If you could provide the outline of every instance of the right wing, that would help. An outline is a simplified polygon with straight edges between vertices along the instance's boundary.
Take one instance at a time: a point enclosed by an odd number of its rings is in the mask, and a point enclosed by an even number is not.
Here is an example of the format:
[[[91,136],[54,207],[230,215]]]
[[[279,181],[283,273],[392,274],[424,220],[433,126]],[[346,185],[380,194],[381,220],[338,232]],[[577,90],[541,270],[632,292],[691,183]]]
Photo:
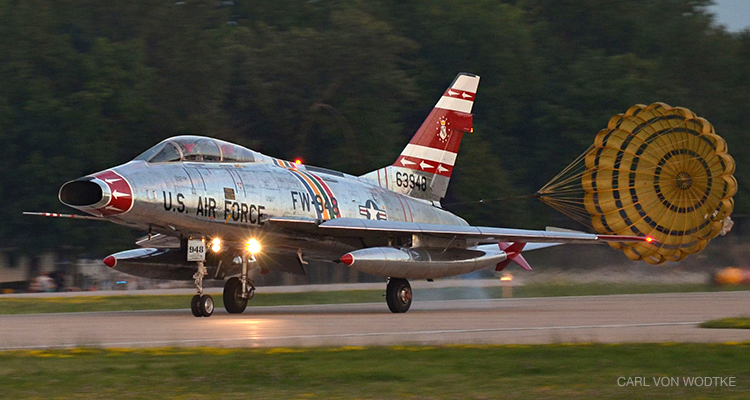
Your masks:
[[[157,248],[161,249],[172,248],[181,248],[180,238],[157,233],[145,236],[137,240],[136,243],[139,247],[148,248]]]

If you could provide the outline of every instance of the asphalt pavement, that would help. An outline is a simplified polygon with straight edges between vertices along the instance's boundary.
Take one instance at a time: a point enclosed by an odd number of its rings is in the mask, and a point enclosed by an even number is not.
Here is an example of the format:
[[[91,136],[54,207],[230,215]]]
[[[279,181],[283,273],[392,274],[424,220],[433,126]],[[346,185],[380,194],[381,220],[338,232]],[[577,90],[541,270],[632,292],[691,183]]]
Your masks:
[[[750,315],[750,291],[733,292],[644,294],[599,296],[422,301],[415,297],[411,310],[404,314],[390,314],[385,303],[260,307],[250,307],[242,314],[229,314],[219,309],[209,318],[194,318],[189,309],[174,310],[12,315],[0,316],[0,350],[40,348],[61,348],[78,346],[113,347],[203,346],[242,347],[491,344],[666,342],[727,342],[750,341],[750,330],[698,328],[698,324],[709,319]]]

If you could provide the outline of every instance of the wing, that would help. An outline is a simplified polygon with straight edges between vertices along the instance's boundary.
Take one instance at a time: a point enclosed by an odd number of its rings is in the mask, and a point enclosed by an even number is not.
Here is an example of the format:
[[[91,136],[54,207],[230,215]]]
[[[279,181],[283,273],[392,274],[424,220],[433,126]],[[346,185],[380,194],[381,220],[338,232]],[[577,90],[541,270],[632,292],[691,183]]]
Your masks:
[[[270,218],[268,222],[282,228],[327,236],[359,238],[364,237],[407,236],[418,234],[448,238],[462,238],[473,244],[508,242],[576,244],[586,244],[612,242],[624,243],[631,242],[651,242],[650,237],[610,235],[599,235],[582,232],[555,230],[534,230],[473,226],[446,225],[423,223],[340,218],[324,221],[300,218]]]
[[[148,235],[141,238],[136,241],[136,245],[140,247],[147,248],[157,248],[161,249],[172,248],[177,248],[177,249],[181,247],[180,238],[157,233],[156,234]]]

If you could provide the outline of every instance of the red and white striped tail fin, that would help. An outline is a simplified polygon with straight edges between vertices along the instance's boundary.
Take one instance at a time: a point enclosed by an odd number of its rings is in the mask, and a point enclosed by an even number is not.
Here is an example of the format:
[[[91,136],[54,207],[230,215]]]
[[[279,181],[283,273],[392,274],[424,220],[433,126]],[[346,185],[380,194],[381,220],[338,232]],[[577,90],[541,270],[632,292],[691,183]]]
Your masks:
[[[460,72],[442,96],[421,126],[394,163],[388,167],[368,173],[364,177],[378,181],[380,186],[415,197],[431,200],[439,200],[445,196],[449,182],[456,160],[463,134],[472,131],[473,116],[471,113],[480,78],[476,75]]]

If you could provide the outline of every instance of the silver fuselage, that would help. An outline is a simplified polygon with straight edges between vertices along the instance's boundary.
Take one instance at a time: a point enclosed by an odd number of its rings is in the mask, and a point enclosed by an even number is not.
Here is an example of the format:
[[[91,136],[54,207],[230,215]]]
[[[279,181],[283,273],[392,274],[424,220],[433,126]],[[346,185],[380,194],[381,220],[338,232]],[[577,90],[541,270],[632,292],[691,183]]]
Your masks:
[[[185,238],[192,236],[220,237],[224,240],[241,243],[252,237],[261,237],[268,244],[281,249],[299,249],[339,255],[342,250],[364,247],[360,244],[276,229],[269,220],[276,218],[292,218],[325,220],[334,218],[385,219],[392,221],[418,222],[448,225],[468,225],[466,221],[428,201],[413,198],[378,186],[377,182],[337,172],[287,163],[283,167],[270,162],[240,163],[177,162],[151,164],[144,161],[133,161],[110,169],[125,179],[132,189],[132,206],[127,212],[103,216],[118,224]],[[96,215],[95,211],[82,207],[78,208]]]

